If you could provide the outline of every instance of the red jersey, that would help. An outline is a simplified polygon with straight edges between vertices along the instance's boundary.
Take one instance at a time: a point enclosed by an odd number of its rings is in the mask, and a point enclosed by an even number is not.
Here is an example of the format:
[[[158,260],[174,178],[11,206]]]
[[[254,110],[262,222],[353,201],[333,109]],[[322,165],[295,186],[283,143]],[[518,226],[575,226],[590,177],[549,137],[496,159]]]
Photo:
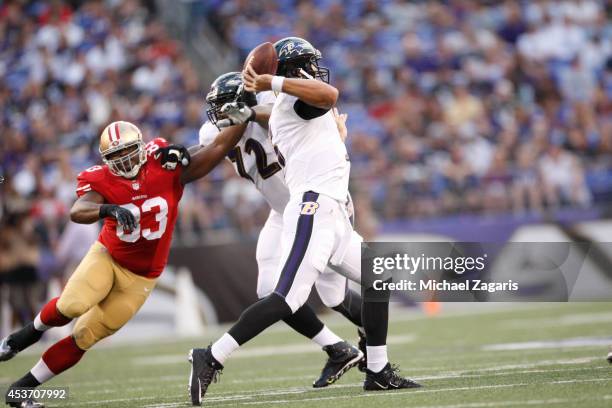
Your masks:
[[[110,217],[105,218],[103,228],[98,239],[107,249],[116,262],[136,274],[151,278],[159,277],[166,265],[174,228],[178,211],[178,205],[183,193],[184,187],[180,181],[182,171],[180,166],[174,171],[169,171],[161,167],[161,163],[152,156],[159,148],[169,145],[163,138],[157,138],[146,145],[147,161],[141,168],[137,177],[131,180],[112,174],[107,166],[94,166],[78,174],[77,194],[79,197],[90,191],[95,191],[104,197],[105,203],[119,205],[131,211],[136,218],[137,226],[133,232],[128,233],[119,227],[115,219]]]

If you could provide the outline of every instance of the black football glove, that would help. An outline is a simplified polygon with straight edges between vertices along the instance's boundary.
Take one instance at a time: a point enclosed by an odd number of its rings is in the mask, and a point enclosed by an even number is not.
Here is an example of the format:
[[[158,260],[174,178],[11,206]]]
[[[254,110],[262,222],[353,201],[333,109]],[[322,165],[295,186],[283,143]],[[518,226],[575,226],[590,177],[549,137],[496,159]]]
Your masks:
[[[101,219],[109,217],[116,219],[117,223],[125,230],[126,230],[130,233],[134,231],[137,227],[136,223],[136,219],[133,213],[127,209],[123,207],[117,205],[111,204],[104,204],[100,207],[99,214]]]
[[[160,148],[155,154],[155,160],[160,159],[160,163],[164,169],[174,171],[177,167],[178,163],[180,163],[185,167],[189,165],[191,158],[189,152],[187,148],[181,145],[170,145],[165,147]]]

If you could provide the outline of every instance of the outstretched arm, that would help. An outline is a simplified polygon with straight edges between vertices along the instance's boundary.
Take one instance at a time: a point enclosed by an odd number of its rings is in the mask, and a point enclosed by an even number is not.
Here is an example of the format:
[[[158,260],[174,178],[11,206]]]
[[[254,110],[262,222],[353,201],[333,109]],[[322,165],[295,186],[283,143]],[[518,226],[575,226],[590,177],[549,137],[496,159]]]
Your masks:
[[[295,96],[305,103],[314,107],[322,109],[330,109],[336,104],[339,93],[336,88],[324,82],[314,79],[288,78],[283,78],[282,81],[281,91],[288,94]],[[272,90],[272,81],[275,77],[268,74],[258,75],[249,64],[243,74],[243,78],[246,90],[253,92],[258,92]]]
[[[190,164],[183,171],[180,177],[182,184],[186,184],[196,180],[205,176],[224,159],[224,158],[238,142],[242,136],[246,128],[247,124],[243,124],[225,128],[220,132],[212,143],[200,149],[192,155]]]

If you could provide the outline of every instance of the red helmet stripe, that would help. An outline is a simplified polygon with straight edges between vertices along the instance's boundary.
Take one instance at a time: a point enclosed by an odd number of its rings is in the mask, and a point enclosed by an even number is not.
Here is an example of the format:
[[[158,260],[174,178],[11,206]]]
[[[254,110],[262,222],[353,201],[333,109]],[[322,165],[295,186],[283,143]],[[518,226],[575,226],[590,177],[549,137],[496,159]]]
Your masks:
[[[112,127],[110,125],[108,128],[107,134],[108,132],[108,136],[111,142],[114,140],[112,130],[111,132]]]
[[[119,123],[120,122],[115,122],[115,133],[118,141],[119,140],[120,140]]]

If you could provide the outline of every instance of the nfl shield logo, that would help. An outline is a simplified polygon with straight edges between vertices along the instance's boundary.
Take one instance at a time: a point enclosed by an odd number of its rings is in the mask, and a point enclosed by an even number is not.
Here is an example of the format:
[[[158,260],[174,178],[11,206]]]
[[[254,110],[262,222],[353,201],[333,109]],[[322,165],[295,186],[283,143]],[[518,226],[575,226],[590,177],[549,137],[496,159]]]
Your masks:
[[[140,186],[138,182],[134,182],[132,185],[133,189],[135,190],[139,190]]]

